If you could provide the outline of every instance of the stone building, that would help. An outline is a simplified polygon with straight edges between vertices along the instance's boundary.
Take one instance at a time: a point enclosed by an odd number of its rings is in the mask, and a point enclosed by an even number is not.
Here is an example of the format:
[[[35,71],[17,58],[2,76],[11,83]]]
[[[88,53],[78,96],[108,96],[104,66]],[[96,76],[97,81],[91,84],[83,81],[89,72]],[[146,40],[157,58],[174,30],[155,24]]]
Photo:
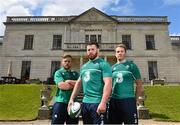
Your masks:
[[[87,61],[85,48],[85,43],[91,41],[97,41],[100,45],[101,48],[100,55],[111,64],[116,62],[114,55],[114,47],[120,43],[125,43],[128,49],[127,54],[129,59],[133,60],[139,67],[142,74],[142,78],[144,82],[149,82],[149,80],[156,78],[164,79],[168,82],[180,82],[180,50],[179,52],[180,47],[177,41],[172,43],[169,34],[168,27],[169,23],[166,16],[111,16],[96,9],[97,8],[92,8],[79,15],[75,16],[31,16],[7,17],[7,19],[4,23],[6,27],[2,45],[0,43],[0,75],[2,76],[6,75],[9,63],[12,62],[12,75],[18,78],[36,79],[38,78],[43,81],[52,76],[54,72],[59,66],[60,62],[60,57],[65,53],[73,55],[73,69],[78,70],[83,63]]]

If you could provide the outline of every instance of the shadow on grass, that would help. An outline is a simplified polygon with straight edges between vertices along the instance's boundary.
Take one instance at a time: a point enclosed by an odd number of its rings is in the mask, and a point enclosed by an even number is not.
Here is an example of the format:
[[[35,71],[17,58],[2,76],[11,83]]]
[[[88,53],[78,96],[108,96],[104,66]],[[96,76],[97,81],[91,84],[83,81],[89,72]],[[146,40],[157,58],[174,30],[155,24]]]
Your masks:
[[[157,120],[169,120],[170,119],[167,115],[163,114],[153,113],[149,114],[151,115],[151,118],[155,118]]]

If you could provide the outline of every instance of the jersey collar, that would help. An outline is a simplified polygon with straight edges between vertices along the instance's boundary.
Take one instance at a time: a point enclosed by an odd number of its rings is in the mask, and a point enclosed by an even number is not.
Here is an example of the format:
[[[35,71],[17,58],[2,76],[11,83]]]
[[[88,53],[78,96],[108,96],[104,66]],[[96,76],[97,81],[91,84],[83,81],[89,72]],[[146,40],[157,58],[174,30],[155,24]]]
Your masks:
[[[126,61],[126,59],[125,59],[121,61],[116,62],[118,63],[116,64],[125,63]]]

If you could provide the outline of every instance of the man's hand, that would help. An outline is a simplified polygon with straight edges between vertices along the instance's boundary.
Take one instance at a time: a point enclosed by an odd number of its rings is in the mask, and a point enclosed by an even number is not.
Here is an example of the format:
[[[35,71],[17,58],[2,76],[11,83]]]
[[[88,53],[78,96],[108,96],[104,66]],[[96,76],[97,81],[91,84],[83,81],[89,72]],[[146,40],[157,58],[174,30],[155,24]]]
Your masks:
[[[99,115],[102,113],[104,113],[106,110],[106,103],[102,102],[101,102],[98,107],[96,111]]]
[[[74,101],[73,100],[69,100],[68,107],[67,106],[67,111],[69,111],[70,107],[73,105]]]

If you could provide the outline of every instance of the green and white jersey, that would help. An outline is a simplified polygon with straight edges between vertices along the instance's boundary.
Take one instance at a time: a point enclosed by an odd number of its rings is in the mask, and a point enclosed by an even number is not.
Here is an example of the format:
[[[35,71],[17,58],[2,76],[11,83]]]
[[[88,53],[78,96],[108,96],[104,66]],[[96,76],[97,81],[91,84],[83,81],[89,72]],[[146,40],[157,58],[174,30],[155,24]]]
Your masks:
[[[68,71],[63,68],[60,69],[55,72],[54,79],[56,85],[58,85],[59,82],[63,82],[67,80],[77,80],[79,76],[79,74],[75,71]],[[57,102],[59,102],[68,103],[72,92],[72,90],[63,90],[59,88],[58,88],[56,93],[55,100]]]
[[[80,78],[82,82],[83,87],[83,91],[84,95],[83,100],[84,103],[99,103],[101,100],[103,92],[104,84],[103,78],[108,77],[112,77],[112,73],[110,65],[107,62],[100,58],[95,59],[97,60],[90,60],[81,67],[80,74]]]
[[[112,69],[113,77],[112,75],[113,81],[113,85],[112,98],[119,99],[127,98],[131,97],[135,97],[134,86],[135,80],[141,79],[140,71],[139,70],[135,63],[134,63],[131,61],[124,60],[123,62],[114,64],[112,67]]]

